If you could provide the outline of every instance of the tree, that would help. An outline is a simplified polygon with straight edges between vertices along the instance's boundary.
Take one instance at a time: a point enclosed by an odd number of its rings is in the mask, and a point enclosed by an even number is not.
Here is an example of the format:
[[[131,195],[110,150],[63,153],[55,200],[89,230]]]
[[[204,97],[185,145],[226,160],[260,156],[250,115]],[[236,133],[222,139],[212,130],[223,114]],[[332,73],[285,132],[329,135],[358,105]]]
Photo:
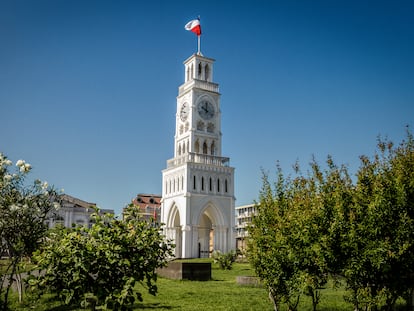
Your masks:
[[[314,161],[312,174],[308,178],[300,174],[299,166],[296,165],[297,177],[293,179],[285,178],[279,166],[278,169],[278,178],[273,190],[265,173],[263,177],[263,187],[260,194],[260,200],[256,207],[259,214],[254,217],[249,233],[251,238],[249,242],[249,257],[258,275],[268,287],[270,296],[276,311],[281,303],[286,303],[289,310],[296,310],[299,302],[300,295],[303,294],[311,296],[315,310],[320,298],[320,289],[326,284],[328,275],[327,254],[328,250],[326,235],[328,230],[325,218],[327,214],[322,203],[320,171],[318,165]]]
[[[289,310],[295,310],[301,294],[306,294],[312,297],[314,311],[319,300],[319,290],[326,283],[328,272],[333,276],[341,276],[345,281],[350,294],[346,299],[354,304],[355,310],[376,310],[381,306],[391,311],[397,298],[406,296],[411,290],[414,274],[414,142],[412,134],[407,129],[407,138],[396,148],[391,141],[379,139],[377,145],[378,149],[372,160],[366,156],[361,156],[361,165],[358,171],[356,184],[353,183],[345,166],[337,166],[329,155],[326,164],[326,169],[322,170],[314,159],[311,163],[311,170],[306,176],[301,173],[296,163],[295,168],[296,178],[286,179],[278,166],[278,178],[273,188],[265,174],[257,208],[258,212],[249,231],[250,235],[249,251],[250,259],[258,275],[268,287],[270,295],[277,311],[279,303],[287,303]]]
[[[157,293],[156,282],[157,278],[156,269],[166,265],[168,257],[172,256],[172,247],[166,242],[155,222],[148,222],[141,219],[137,210],[130,205],[124,215],[124,220],[118,220],[112,215],[99,215],[98,210],[92,215],[93,223],[92,228],[82,227],[75,227],[71,229],[62,228],[51,233],[48,244],[36,253],[35,259],[39,269],[45,272],[40,276],[31,280],[29,285],[40,290],[40,294],[47,292],[54,293],[67,304],[76,304],[81,302],[81,306],[104,309],[125,310],[132,306],[136,298],[142,302],[142,296],[140,292],[134,293],[134,286],[139,283],[146,287],[149,293],[153,295]]]
[[[31,169],[31,165],[22,160],[16,161],[16,169],[13,173],[12,166],[12,162],[4,155],[0,152],[0,254],[8,256],[10,259],[3,275],[0,280],[0,309],[7,309],[8,301],[8,297],[13,281],[18,281],[19,297],[21,300],[21,280],[19,272],[19,267],[25,257],[30,257],[34,251],[38,248],[48,228],[45,221],[50,212],[59,207],[59,202],[58,193],[46,183],[38,180],[34,181],[33,185],[29,186],[25,184],[25,178]]]
[[[375,310],[380,305],[385,305],[388,310],[392,309],[397,298],[405,295],[412,285],[414,268],[414,142],[412,134],[407,130],[407,139],[397,147],[389,140],[378,139],[377,151],[372,160],[365,156],[361,156],[361,165],[357,175],[358,179],[355,189],[354,204],[348,218],[348,226],[346,246],[349,250],[342,272],[351,291],[350,299],[354,304],[356,309],[362,308]]]

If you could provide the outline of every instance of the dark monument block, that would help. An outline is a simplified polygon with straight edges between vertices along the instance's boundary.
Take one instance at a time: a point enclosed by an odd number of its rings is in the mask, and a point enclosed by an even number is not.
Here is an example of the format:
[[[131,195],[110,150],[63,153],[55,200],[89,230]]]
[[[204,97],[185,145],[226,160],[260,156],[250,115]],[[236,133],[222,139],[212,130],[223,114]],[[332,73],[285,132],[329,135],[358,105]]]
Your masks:
[[[211,263],[179,262],[175,262],[173,261],[168,264],[168,266],[157,270],[158,275],[168,278],[173,279],[195,280],[202,281],[207,281],[211,279]]]

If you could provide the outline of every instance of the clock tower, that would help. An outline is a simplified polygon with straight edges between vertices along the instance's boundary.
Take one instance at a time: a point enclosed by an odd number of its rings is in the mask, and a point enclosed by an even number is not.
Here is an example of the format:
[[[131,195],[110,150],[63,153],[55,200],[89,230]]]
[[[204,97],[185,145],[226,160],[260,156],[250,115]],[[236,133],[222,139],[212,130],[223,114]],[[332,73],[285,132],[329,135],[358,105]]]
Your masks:
[[[184,83],[179,87],[177,100],[174,157],[167,161],[167,168],[162,171],[162,198],[161,221],[165,226],[165,236],[175,244],[175,258],[187,258],[208,257],[214,249],[227,252],[235,248],[235,240],[233,234],[235,211],[234,182],[234,168],[230,167],[228,158],[222,156],[221,139],[221,119],[219,84],[213,83],[213,68],[214,60],[197,53],[188,58],[184,63],[185,71]]]

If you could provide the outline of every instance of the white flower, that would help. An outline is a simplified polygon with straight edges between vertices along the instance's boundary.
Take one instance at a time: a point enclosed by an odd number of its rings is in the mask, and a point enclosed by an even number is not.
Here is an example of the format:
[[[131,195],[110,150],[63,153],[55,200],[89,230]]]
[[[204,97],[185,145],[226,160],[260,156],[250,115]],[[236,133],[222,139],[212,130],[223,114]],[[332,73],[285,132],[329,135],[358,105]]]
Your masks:
[[[25,161],[20,159],[16,162],[16,166],[19,167],[20,167],[24,166],[25,162]]]
[[[43,190],[46,190],[48,187],[48,182],[44,181],[46,182],[43,182],[41,187],[42,187]]]
[[[10,181],[13,177],[11,176],[13,175],[8,174],[4,175],[3,179],[6,181]]]
[[[10,206],[10,211],[12,212],[17,211],[21,208],[17,205],[13,204]]]
[[[20,168],[20,172],[22,173],[26,173],[30,171],[31,169],[31,165],[27,163],[24,163],[19,166]]]
[[[8,166],[12,165],[12,162],[8,159],[1,153],[0,154],[0,166]]]

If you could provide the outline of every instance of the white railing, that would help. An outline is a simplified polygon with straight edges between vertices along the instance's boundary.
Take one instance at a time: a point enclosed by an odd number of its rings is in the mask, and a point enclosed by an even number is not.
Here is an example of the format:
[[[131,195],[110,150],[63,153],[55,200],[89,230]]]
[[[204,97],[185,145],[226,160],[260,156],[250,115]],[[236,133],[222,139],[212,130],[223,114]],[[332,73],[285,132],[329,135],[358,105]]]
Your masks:
[[[230,163],[229,164],[230,161],[228,157],[222,157],[210,155],[193,153],[189,153],[182,156],[168,160],[167,163],[167,168],[175,167],[183,164],[188,162],[191,163],[196,163],[203,164],[212,165],[216,166],[229,167]]]
[[[201,80],[195,79],[191,79],[193,80],[190,80],[183,85],[179,87],[179,94],[180,94],[193,87],[196,88],[200,88],[204,90],[210,91],[218,93],[219,92],[219,88],[218,84]]]

